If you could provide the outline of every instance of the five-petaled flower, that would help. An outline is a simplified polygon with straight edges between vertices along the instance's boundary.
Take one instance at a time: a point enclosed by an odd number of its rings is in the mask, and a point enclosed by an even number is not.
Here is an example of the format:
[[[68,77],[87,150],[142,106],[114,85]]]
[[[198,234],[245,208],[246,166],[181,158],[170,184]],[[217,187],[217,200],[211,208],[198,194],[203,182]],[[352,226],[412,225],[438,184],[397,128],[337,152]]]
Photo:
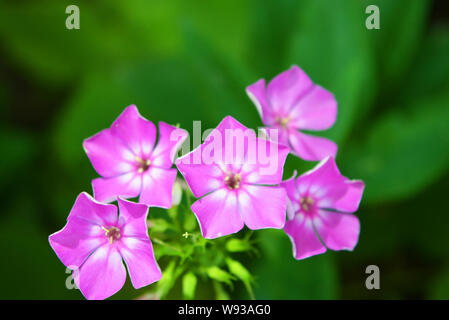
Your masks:
[[[246,92],[255,105],[265,126],[278,129],[279,142],[289,147],[292,153],[305,160],[312,161],[318,161],[328,156],[335,156],[337,151],[337,145],[328,139],[309,135],[298,131],[299,129],[316,131],[325,130],[331,127],[336,120],[337,108],[337,103],[333,95],[328,91],[312,82],[305,72],[295,65],[278,75],[266,86],[265,79],[261,79],[246,88]]]
[[[279,145],[272,141],[255,137],[255,132],[245,127],[229,115],[212,131],[203,144],[199,146],[187,155],[177,159],[176,164],[190,187],[195,197],[201,197],[191,207],[199,222],[203,236],[210,239],[234,233],[242,229],[245,223],[250,229],[273,228],[282,228],[285,223],[286,202],[287,198],[285,190],[277,185],[282,181],[283,166],[288,153],[288,148]],[[262,160],[268,155],[271,165]]]
[[[68,217],[67,222],[63,229],[49,236],[49,243],[63,264],[74,271],[73,275],[76,285],[87,299],[104,299],[111,296],[122,288],[126,279],[126,270],[122,258],[125,262],[133,285],[137,289],[159,280],[162,275],[154,256],[152,245],[148,235],[146,220],[149,208],[143,204],[139,204],[118,198],[118,204],[121,215],[117,216],[117,206],[110,204],[102,204],[96,201],[86,193],[80,193]]]
[[[92,180],[92,184],[95,199],[102,202],[112,202],[119,196],[126,198],[132,198],[140,195],[139,202],[152,206],[170,208],[172,204],[172,190],[178,171],[172,167],[176,152],[187,136],[187,131],[174,127],[163,122],[159,122],[159,138],[158,143],[155,147],[156,135],[156,127],[152,122],[147,120],[140,115],[135,105],[131,105],[125,109],[110,127],[85,140],[83,146],[94,168],[103,177]]]
[[[359,180],[350,180],[340,174],[333,157],[326,157],[316,167],[295,179],[295,175],[281,184],[287,191],[289,202],[287,208],[288,218],[284,230],[292,241],[294,258],[302,259],[325,252],[327,248],[333,250],[353,250],[358,241],[360,227],[359,220],[353,213],[358,210],[365,184]]]

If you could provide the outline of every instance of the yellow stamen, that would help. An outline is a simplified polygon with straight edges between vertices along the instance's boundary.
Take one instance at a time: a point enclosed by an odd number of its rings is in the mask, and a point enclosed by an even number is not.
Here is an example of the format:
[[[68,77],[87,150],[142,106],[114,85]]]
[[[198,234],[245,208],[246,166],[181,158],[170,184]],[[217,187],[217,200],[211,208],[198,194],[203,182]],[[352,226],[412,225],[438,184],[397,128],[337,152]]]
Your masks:
[[[301,198],[300,201],[301,208],[305,211],[309,211],[311,207],[314,203],[315,201],[310,197],[304,197],[306,198]]]
[[[279,117],[279,116],[275,118],[275,120],[281,127],[285,128],[291,119],[290,117]]]
[[[142,173],[147,170],[150,166],[151,164],[151,160],[147,159],[147,160],[142,159],[142,158],[137,156],[135,159],[139,166],[138,171],[138,173]]]
[[[241,175],[239,173],[235,174],[231,173],[227,175],[224,180],[227,186],[231,189],[238,189],[240,186],[241,179]]]
[[[105,232],[105,236],[109,238],[109,243],[112,244],[113,242],[114,241],[120,239],[121,236],[120,229],[116,227],[112,226],[108,229],[106,227],[102,226],[101,227]]]

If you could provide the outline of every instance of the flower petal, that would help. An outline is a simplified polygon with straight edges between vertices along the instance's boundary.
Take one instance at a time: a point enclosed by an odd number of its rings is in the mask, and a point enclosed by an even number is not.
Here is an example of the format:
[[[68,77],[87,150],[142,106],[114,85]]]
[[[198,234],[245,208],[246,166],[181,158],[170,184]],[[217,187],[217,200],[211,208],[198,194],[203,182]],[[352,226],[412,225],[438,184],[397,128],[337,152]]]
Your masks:
[[[363,191],[364,184],[360,181],[351,181],[342,175],[341,174],[335,162],[334,158],[328,157],[324,159],[313,169],[300,176],[297,181],[298,189],[303,192],[307,190],[316,196],[318,195],[318,206],[321,208],[329,208],[349,212],[354,212],[358,207]]]
[[[198,153],[201,158],[201,148],[198,148],[186,155],[176,161],[176,166],[183,176],[195,197],[200,197],[223,186],[223,177],[224,173],[220,166],[213,164],[197,164],[193,163],[194,159],[198,156],[194,155]]]
[[[153,206],[165,208],[170,208],[172,205],[172,196],[173,186],[176,179],[177,171],[176,169],[166,169],[155,167],[150,166],[148,170],[143,173],[142,178],[142,189],[139,200],[140,203],[143,203],[149,206]]]
[[[131,105],[126,108],[114,122],[111,126],[111,132],[116,136],[120,138],[127,147],[133,151],[135,155],[143,158],[148,156],[152,151],[155,143],[156,135],[156,128],[154,124],[140,115],[135,105]]]
[[[105,245],[95,251],[84,263],[79,270],[75,270],[74,275],[75,282],[84,296],[90,300],[101,300],[110,297],[122,288],[126,280],[126,271],[122,261],[122,258],[115,246]]]
[[[282,187],[286,190],[287,194],[290,199],[295,200],[299,199],[299,194],[296,185],[296,177],[297,173],[295,169],[293,176],[288,179],[283,181],[282,182],[280,185]]]
[[[106,129],[83,141],[83,145],[84,149],[94,168],[101,176],[108,177],[113,177],[133,170],[134,168],[132,162],[134,160],[135,156],[131,150],[118,138],[112,134],[110,129]]]
[[[288,179],[284,181],[280,184],[280,187],[284,188],[286,190],[287,194],[287,211],[288,219],[293,219],[294,216],[296,212],[299,208],[300,195],[297,186],[296,181],[296,177],[297,173],[295,169],[294,173],[291,178]]]
[[[365,185],[364,185],[363,181],[357,180],[347,180],[345,183],[349,186],[344,196],[337,200],[334,204],[333,208],[340,211],[347,212],[351,213],[357,211],[362,197]]]
[[[287,197],[286,191],[280,187],[246,185],[238,191],[238,203],[240,212],[246,225],[252,230],[267,228],[273,228],[280,229],[285,226]]]
[[[276,124],[270,127],[264,127],[260,129],[265,135],[267,138],[268,136],[270,140],[275,142],[281,145],[289,147],[289,130],[286,128],[284,128],[279,125]]]
[[[141,175],[134,171],[110,178],[99,178],[92,180],[92,185],[94,193],[95,198],[99,201],[108,203],[116,200],[118,196],[125,198],[132,198],[138,196],[141,190],[142,180]]]
[[[294,105],[290,111],[289,116],[293,119],[289,121],[289,125],[293,126],[299,129],[312,130],[325,130],[331,127],[335,123],[337,114],[337,103],[335,98],[332,93],[319,86],[314,86],[311,90]]]
[[[121,241],[120,252],[127,266],[128,270],[133,286],[137,289],[148,285],[161,279],[162,275],[161,271],[156,261],[151,243],[149,239],[139,239],[131,237],[126,237]]]
[[[316,229],[323,241],[329,249],[336,250],[348,250],[352,251],[355,247],[358,241],[360,230],[360,223],[358,218],[354,214],[349,214],[325,211],[326,210],[320,210],[319,215],[321,219],[319,221],[317,218],[315,223]]]
[[[86,192],[82,192],[77,198],[73,207],[67,219],[69,220],[75,217],[85,220],[93,224],[104,226],[114,225],[117,223],[118,219],[117,209],[115,205],[99,203]]]
[[[150,159],[152,164],[164,168],[171,168],[173,164],[174,159],[179,148],[186,139],[188,135],[187,131],[170,125],[163,122],[159,122],[159,139],[156,147]]]
[[[292,108],[294,104],[298,101],[313,87],[313,83],[304,71],[297,66],[293,65],[290,69],[283,72],[271,80],[267,88],[267,95],[273,109],[277,113],[288,115],[288,111]]]
[[[147,205],[135,203],[130,201],[125,200],[119,197],[117,200],[119,208],[119,226],[124,237],[135,237],[148,238],[147,220],[148,210],[149,209]]]
[[[273,115],[270,104],[267,98],[266,91],[266,86],[265,79],[261,79],[246,88],[247,94],[252,101],[255,105],[258,112],[262,120],[265,125],[270,125],[274,123],[275,116]]]
[[[289,142],[294,154],[303,159],[309,161],[319,161],[328,156],[335,157],[337,150],[337,145],[332,141],[325,138],[308,135],[301,132],[292,129],[289,133]]]
[[[241,168],[242,177],[245,182],[257,184],[279,184],[282,180],[284,165],[289,152],[288,147],[283,146],[272,141],[259,138],[257,138],[256,149],[256,154],[252,159],[249,151],[247,154],[246,161]]]
[[[211,239],[223,236],[237,232],[243,228],[244,224],[239,212],[236,193],[225,189],[220,189],[196,201],[191,207],[199,222],[202,234],[204,238]]]
[[[292,242],[293,250],[293,254],[295,258],[299,260],[303,259],[319,254],[326,252],[326,248],[320,241],[313,227],[312,220],[304,218],[304,215],[298,214],[295,218],[286,222],[284,230],[287,234]]]
[[[73,269],[79,268],[89,255],[96,249],[107,242],[107,238],[104,236],[104,232],[100,225],[95,224],[76,216],[69,219],[63,229],[49,236],[49,242],[58,257],[66,267]]]

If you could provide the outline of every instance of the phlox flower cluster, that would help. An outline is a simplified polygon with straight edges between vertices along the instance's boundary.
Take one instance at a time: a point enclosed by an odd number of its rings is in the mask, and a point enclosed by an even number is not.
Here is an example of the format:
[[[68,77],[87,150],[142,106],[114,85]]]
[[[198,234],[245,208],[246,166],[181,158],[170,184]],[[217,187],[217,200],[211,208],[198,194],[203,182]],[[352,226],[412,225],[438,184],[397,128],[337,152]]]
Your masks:
[[[92,180],[93,197],[84,191],[77,198],[68,216],[66,225],[59,231],[49,236],[49,243],[63,264],[74,271],[73,276],[76,285],[87,299],[105,299],[119,291],[124,284],[128,273],[132,284],[136,289],[149,285],[161,279],[162,273],[156,260],[148,230],[147,219],[150,207],[171,208],[175,181],[179,171],[196,200],[190,208],[196,217],[203,237],[213,239],[239,232],[244,226],[253,230],[271,228],[283,230],[292,242],[294,258],[299,260],[331,250],[353,250],[358,241],[360,227],[359,220],[354,214],[358,209],[364,190],[364,183],[359,180],[351,180],[340,173],[336,163],[337,146],[333,141],[302,132],[327,130],[335,123],[337,115],[337,103],[333,94],[315,83],[297,66],[293,66],[267,83],[262,79],[247,87],[246,92],[255,105],[263,123],[262,131],[264,135],[258,135],[231,116],[226,116],[198,147],[176,159],[178,152],[188,137],[186,130],[161,122],[156,125],[142,116],[135,105],[128,106],[109,127],[86,139],[83,144],[86,154],[99,177]],[[318,161],[317,165],[311,170],[284,180],[284,164],[289,154],[307,161]]]

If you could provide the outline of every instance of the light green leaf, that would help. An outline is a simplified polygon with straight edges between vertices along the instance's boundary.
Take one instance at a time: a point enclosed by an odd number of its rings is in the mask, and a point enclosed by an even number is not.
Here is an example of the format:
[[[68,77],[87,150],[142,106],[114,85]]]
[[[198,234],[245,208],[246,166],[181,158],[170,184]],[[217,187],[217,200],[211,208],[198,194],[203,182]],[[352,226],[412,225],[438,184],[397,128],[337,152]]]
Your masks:
[[[216,300],[230,300],[230,296],[219,282],[214,281],[213,284],[214,289],[216,297]]]
[[[251,250],[252,248],[248,240],[244,240],[235,238],[232,238],[226,242],[226,249],[231,252],[242,252]]]
[[[241,280],[245,282],[250,283],[253,279],[253,278],[249,271],[239,262],[235,260],[228,257],[227,257],[225,261],[231,273],[238,277]]]
[[[190,272],[188,272],[183,276],[182,281],[182,290],[184,299],[190,299],[188,300],[194,299],[196,287],[197,285],[197,278],[194,273]]]
[[[233,274],[243,282],[251,298],[251,299],[255,299],[251,284],[253,281],[253,277],[251,274],[240,262],[227,257],[226,260],[225,260],[230,272]]]
[[[227,284],[231,286],[232,282],[231,281],[235,279],[232,275],[216,266],[213,266],[206,269],[207,274],[211,279],[226,283]]]

